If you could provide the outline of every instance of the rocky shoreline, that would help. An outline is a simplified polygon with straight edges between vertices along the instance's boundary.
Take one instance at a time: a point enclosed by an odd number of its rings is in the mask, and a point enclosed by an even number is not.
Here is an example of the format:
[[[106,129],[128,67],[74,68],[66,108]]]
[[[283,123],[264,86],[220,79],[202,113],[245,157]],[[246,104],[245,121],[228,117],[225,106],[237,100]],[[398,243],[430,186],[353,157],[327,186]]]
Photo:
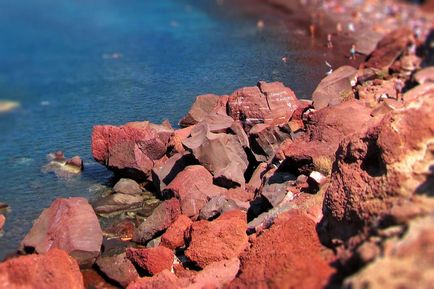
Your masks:
[[[434,232],[432,226],[434,215],[433,182],[434,152],[434,76],[432,67],[421,67],[431,44],[428,39],[429,23],[413,25],[403,18],[383,31],[366,58],[360,54],[358,67],[345,66],[335,69],[320,82],[310,101],[298,99],[292,89],[278,82],[270,83],[261,81],[255,86],[241,88],[227,95],[199,95],[176,129],[169,123],[132,122],[121,126],[96,125],[92,134],[92,154],[95,159],[115,173],[119,181],[90,204],[85,198],[56,199],[38,218],[18,249],[21,255],[0,262],[0,288],[357,288],[430,288],[434,282]],[[334,11],[342,11],[340,21],[351,17],[348,6],[343,10],[335,4]],[[292,1],[269,0],[280,7]],[[82,163],[78,157],[74,167],[81,171]],[[0,213],[0,232],[6,220]]]

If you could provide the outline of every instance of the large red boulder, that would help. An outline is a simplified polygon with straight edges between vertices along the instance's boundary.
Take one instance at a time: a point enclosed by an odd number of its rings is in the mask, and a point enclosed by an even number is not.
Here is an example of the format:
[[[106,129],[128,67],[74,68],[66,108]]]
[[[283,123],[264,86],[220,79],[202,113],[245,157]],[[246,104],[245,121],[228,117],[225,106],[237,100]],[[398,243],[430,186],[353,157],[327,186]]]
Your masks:
[[[236,135],[221,133],[215,133],[211,132],[209,124],[205,122],[199,124],[192,130],[191,137],[183,141],[183,144],[192,151],[196,159],[207,169],[212,173],[216,182],[220,185],[227,187],[240,186],[244,186],[245,183],[244,174],[248,166],[248,160],[245,152]]]
[[[169,227],[177,218],[181,213],[180,203],[176,198],[172,198],[163,202],[155,208],[151,215],[136,229],[133,235],[133,241],[144,244],[153,238],[157,234],[163,231]]]
[[[175,178],[163,191],[163,196],[174,196],[180,200],[182,213],[189,217],[196,218],[199,214],[200,210],[207,202],[211,198],[223,194],[226,189],[213,185],[213,177],[210,172],[200,165],[194,165],[187,167],[175,177]]]
[[[178,279],[175,274],[171,273],[169,270],[165,270],[152,277],[148,277],[140,278],[136,279],[134,282],[130,283],[127,289],[178,289],[182,288],[181,283]]]
[[[316,225],[313,221],[304,215],[297,213],[292,213],[279,216],[274,225],[254,240],[252,247],[245,252],[241,257],[241,264],[240,273],[237,277],[228,288],[306,288],[304,289],[324,288],[334,271],[322,255],[322,247],[315,229]]]
[[[432,110],[434,103],[434,85],[429,89],[417,88],[408,92],[404,108],[387,113],[383,118],[364,131],[346,138],[341,144],[337,152],[337,158],[330,185],[327,191],[324,206],[325,217],[334,237],[345,239],[370,225],[374,225],[396,213],[402,214],[404,210],[398,208],[407,201],[413,203],[412,208],[416,209],[416,194],[429,194],[433,192],[432,171],[434,163],[433,151],[434,117]]]
[[[279,82],[269,83],[263,82],[259,82],[257,86],[251,87],[245,87],[235,91],[232,95],[229,96],[228,105],[228,111],[230,116],[237,120],[242,121],[245,127],[250,127],[258,123],[272,123],[279,124],[287,122],[294,112],[298,105],[298,101],[293,91]]]
[[[94,126],[92,134],[92,152],[94,159],[111,169],[135,179],[142,179],[149,176],[155,161],[159,159],[165,155],[170,138],[174,130],[162,125],[157,125],[146,122],[131,122],[119,127],[107,125],[103,126]]]
[[[246,214],[240,211],[232,211],[222,215],[218,218],[210,222],[204,220],[193,223],[190,230],[190,242],[185,254],[188,258],[202,268],[204,268],[211,263],[223,260],[226,260],[238,257],[248,245],[248,238],[246,232],[247,227]]]
[[[205,119],[205,117],[209,115],[212,112],[219,106],[219,102],[220,96],[212,94],[208,94],[204,95],[200,95],[196,97],[196,99],[187,115],[180,120],[179,125],[183,127],[187,127],[198,123]]]
[[[323,79],[313,93],[312,97],[314,109],[319,109],[339,104],[343,102],[354,98],[354,93],[352,87],[356,84],[357,80],[356,77],[357,73],[357,69],[351,66],[342,66],[334,71],[329,75]]]
[[[126,252],[126,257],[139,267],[143,269],[150,274],[153,275],[157,274],[165,270],[171,270],[173,265],[174,259],[174,254],[172,250],[167,248],[163,246],[159,246],[154,248],[128,248]]]
[[[170,227],[166,231],[161,237],[161,245],[174,250],[185,245],[185,233],[190,227],[192,223],[191,219],[184,215],[180,215]]]
[[[35,289],[39,288],[50,289],[84,289],[83,278],[80,272],[77,262],[64,251],[57,249],[50,249],[47,253],[38,255],[34,254],[10,259],[0,264],[0,288],[17,289]]]
[[[22,241],[20,247],[22,251],[34,251],[38,253],[43,253],[47,252],[52,248],[58,248],[67,252],[79,262],[80,266],[87,266],[93,264],[100,251],[103,237],[101,228],[98,219],[89,203],[86,199],[79,197],[67,198],[69,199],[60,198],[55,200],[48,209],[45,209],[34,223],[30,231]]]
[[[382,70],[387,70],[395,61],[407,48],[410,43],[414,42],[414,38],[413,33],[410,29],[406,28],[398,28],[385,36],[377,45],[376,49],[369,57],[366,63],[366,67],[379,69]]]

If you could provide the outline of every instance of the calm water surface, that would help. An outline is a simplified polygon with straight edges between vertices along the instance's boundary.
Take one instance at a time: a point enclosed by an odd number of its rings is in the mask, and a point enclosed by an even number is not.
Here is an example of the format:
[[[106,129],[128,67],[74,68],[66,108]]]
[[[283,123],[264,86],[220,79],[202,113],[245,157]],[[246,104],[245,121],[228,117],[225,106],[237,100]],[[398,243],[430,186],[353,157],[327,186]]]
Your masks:
[[[112,174],[92,160],[90,149],[90,135],[94,124],[121,124],[129,121],[148,120],[159,122],[167,118],[174,124],[184,115],[197,95],[207,93],[227,94],[242,86],[253,85],[259,80],[279,80],[291,86],[299,96],[307,97],[326,70],[320,55],[298,41],[283,36],[287,32],[281,27],[257,31],[256,19],[246,18],[234,12],[228,13],[212,1],[150,0],[0,0],[0,98],[21,102],[21,107],[13,112],[0,115],[0,202],[7,202],[11,208],[6,214],[7,220],[4,232],[0,239],[0,259],[14,251],[34,220],[56,197],[81,196],[92,198],[99,185],[109,181]],[[67,156],[80,155],[86,161],[84,174],[71,179],[63,179],[42,172],[41,168],[46,162],[46,154],[56,150],[63,150]],[[288,63],[282,63],[281,58],[288,55]]]

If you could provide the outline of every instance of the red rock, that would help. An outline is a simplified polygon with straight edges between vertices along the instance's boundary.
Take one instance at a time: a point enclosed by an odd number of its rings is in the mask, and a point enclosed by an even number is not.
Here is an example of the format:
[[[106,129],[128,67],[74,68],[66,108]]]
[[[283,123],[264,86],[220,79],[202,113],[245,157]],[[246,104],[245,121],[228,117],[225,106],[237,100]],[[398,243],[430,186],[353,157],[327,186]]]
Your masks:
[[[254,242],[251,248],[247,250],[241,257],[241,264],[240,273],[234,281],[230,284],[229,288],[324,288],[334,271],[331,267],[324,259],[321,254],[322,248],[315,229],[316,224],[304,215],[293,213],[281,215],[276,222],[270,229],[263,232]]]
[[[131,261],[127,258],[125,253],[117,255],[104,257],[99,257],[96,262],[100,270],[110,279],[115,281],[121,285],[125,288],[130,283],[139,277],[138,273]]]
[[[390,98],[396,98],[395,84],[395,80],[387,80],[382,81],[378,81],[377,83],[373,82],[367,82],[367,84],[357,87],[359,99],[364,102],[367,106],[372,107],[377,106],[380,101],[382,97],[386,96]]]
[[[224,194],[224,195],[227,199],[238,200],[243,202],[247,202],[251,201],[254,197],[254,193],[252,191],[248,191],[242,188],[235,188],[231,189],[228,189]]]
[[[131,260],[135,264],[150,274],[153,275],[157,274],[165,270],[171,270],[174,260],[174,256],[173,251],[163,246],[159,246],[154,248],[146,248],[142,249],[130,248],[127,249],[126,254],[127,258]]]
[[[181,213],[180,203],[176,198],[172,198],[163,202],[155,208],[151,215],[138,227],[134,233],[133,238],[135,242],[144,244],[150,240],[158,233],[168,228],[178,217]]]
[[[366,63],[366,67],[371,68],[382,69],[380,70],[388,69],[402,53],[403,53],[410,43],[414,41],[413,33],[410,29],[406,28],[399,28],[386,35],[377,45],[376,49],[369,57]]]
[[[201,209],[211,197],[220,195],[226,190],[217,186],[213,185],[213,176],[204,167],[197,165],[187,167],[175,177],[175,179],[167,186],[163,192],[163,195],[168,196],[174,196],[180,199],[182,213],[187,216],[193,218],[197,217]]]
[[[173,131],[163,126],[156,125],[146,122],[132,122],[119,127],[113,126],[94,126],[92,136],[92,152],[93,156],[96,160],[109,168],[122,173],[136,179],[142,179],[149,176],[155,161],[163,157],[167,150],[169,139]]]
[[[185,151],[185,149],[182,143],[182,142],[190,136],[191,132],[195,126],[195,125],[181,129],[175,130],[169,141],[169,147],[170,147],[174,148],[171,150],[175,153],[182,153],[182,155]]]
[[[342,66],[334,71],[329,75],[323,79],[313,93],[312,97],[313,103],[313,108],[318,109],[324,108],[329,106],[333,106],[354,98],[354,94],[352,88],[357,82],[356,76],[358,70],[351,66]]]
[[[185,254],[188,258],[202,268],[204,268],[211,263],[234,258],[239,256],[244,250],[248,244],[248,238],[246,232],[247,225],[246,220],[246,215],[240,211],[232,211],[222,215],[212,222],[206,221],[200,221],[196,222],[191,226],[190,235],[191,240]]]
[[[2,230],[6,221],[6,219],[4,215],[2,214],[0,214],[0,231]]]
[[[70,159],[66,160],[66,165],[68,165],[76,168],[80,170],[83,170],[84,166],[83,164],[83,160],[78,156],[75,156]]]
[[[240,266],[240,262],[238,258],[228,260],[224,260],[217,262],[212,263],[206,267],[201,271],[193,277],[190,285],[185,288],[187,289],[192,289],[215,288],[222,288],[226,285],[230,283],[236,276],[238,272]]]
[[[228,107],[229,115],[236,120],[241,120],[244,126],[250,127],[258,123],[283,123],[287,122],[299,104],[293,91],[289,88],[285,87],[282,83],[276,82],[273,83],[259,82],[257,86],[253,87],[247,87],[239,89],[229,96]]]
[[[86,288],[99,289],[118,289],[118,287],[116,287],[110,284],[94,270],[90,269],[86,269],[81,271],[84,281],[84,287]]]
[[[104,230],[104,233],[109,235],[113,235],[120,238],[131,239],[132,237],[136,227],[134,222],[133,221],[128,219],[124,219],[118,223],[116,223],[109,227],[109,228]]]
[[[142,190],[139,184],[133,180],[129,179],[122,178],[117,182],[113,188],[113,190],[117,193],[127,194],[134,195],[142,193]]]
[[[181,289],[181,284],[177,277],[172,273],[168,270],[165,270],[160,273],[152,277],[148,277],[140,278],[130,284],[127,288],[128,289]]]
[[[225,187],[244,186],[245,183],[244,174],[248,166],[248,161],[247,156],[242,146],[239,142],[237,136],[221,133],[216,134],[211,132],[208,124],[205,122],[196,126],[196,127],[192,132],[192,136],[184,141],[183,144],[191,150],[198,161],[213,174],[215,181],[220,185]]]
[[[179,125],[182,127],[187,127],[198,123],[202,121],[208,115],[218,106],[220,97],[218,95],[210,94],[202,95],[196,97],[196,99],[187,115],[182,119],[180,120]]]
[[[257,124],[251,128],[249,132],[250,146],[251,150],[255,156],[256,160],[265,162],[273,158],[276,150],[282,142],[286,139],[290,137],[290,132],[288,128],[280,127],[268,124]]]
[[[263,162],[259,164],[253,173],[248,183],[247,183],[246,187],[249,191],[256,192],[261,187],[262,183],[262,178],[266,171],[267,171],[268,167],[267,163]]]
[[[192,223],[191,219],[184,215],[180,215],[170,227],[166,231],[161,238],[161,244],[164,246],[173,250],[185,245],[185,238],[184,240],[185,233],[190,227]]]
[[[21,250],[25,251],[33,249],[38,253],[43,253],[47,252],[52,248],[58,248],[64,250],[76,259],[81,266],[87,266],[93,264],[100,251],[102,243],[102,231],[98,220],[92,208],[89,204],[86,199],[78,197],[65,199],[61,198],[55,200],[48,209],[45,209],[34,223],[32,228],[20,244]]]
[[[415,73],[413,77],[415,81],[419,83],[419,84],[434,83],[434,68],[432,65],[431,67],[427,67]]]
[[[202,208],[200,212],[199,219],[206,220],[208,220],[213,219],[226,212],[232,211],[235,210],[240,210],[240,209],[235,201],[226,199],[224,196],[216,196],[208,201],[208,203]],[[247,205],[246,212],[248,208],[248,206]]]
[[[64,251],[57,249],[50,249],[47,253],[38,255],[34,254],[10,259],[0,264],[0,288],[17,289],[33,288],[56,289],[84,289],[83,278],[79,270],[78,263]]]
[[[379,121],[374,123],[367,129],[344,139],[337,153],[336,167],[332,174],[330,186],[327,191],[324,206],[325,217],[329,225],[332,236],[344,239],[363,230],[380,223],[382,219],[394,214],[392,210],[412,197],[413,207],[417,207],[414,200],[414,195],[426,193],[433,190],[433,185],[429,180],[434,162],[432,151],[432,138],[434,134],[434,116],[432,112],[434,87],[429,90],[415,88],[413,92],[408,92],[414,96],[406,102],[404,108],[388,113]]]

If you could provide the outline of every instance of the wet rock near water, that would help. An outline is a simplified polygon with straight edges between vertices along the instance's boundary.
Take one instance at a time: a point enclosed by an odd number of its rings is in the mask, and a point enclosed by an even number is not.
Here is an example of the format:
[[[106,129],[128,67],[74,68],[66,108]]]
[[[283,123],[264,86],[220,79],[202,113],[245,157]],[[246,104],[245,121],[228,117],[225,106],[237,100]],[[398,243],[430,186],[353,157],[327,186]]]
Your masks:
[[[6,217],[2,214],[0,214],[0,231],[2,231],[6,221]]]
[[[125,288],[132,282],[140,276],[137,271],[131,261],[127,258],[126,253],[123,253],[118,255],[103,257],[99,257],[96,262],[96,264],[101,271],[110,279],[116,282]]]
[[[43,167],[42,170],[45,173],[54,173],[57,177],[67,178],[72,177],[79,174],[83,171],[84,167],[83,160],[79,156],[75,156],[69,159],[65,158],[64,154],[61,150],[47,155],[48,164]]]

